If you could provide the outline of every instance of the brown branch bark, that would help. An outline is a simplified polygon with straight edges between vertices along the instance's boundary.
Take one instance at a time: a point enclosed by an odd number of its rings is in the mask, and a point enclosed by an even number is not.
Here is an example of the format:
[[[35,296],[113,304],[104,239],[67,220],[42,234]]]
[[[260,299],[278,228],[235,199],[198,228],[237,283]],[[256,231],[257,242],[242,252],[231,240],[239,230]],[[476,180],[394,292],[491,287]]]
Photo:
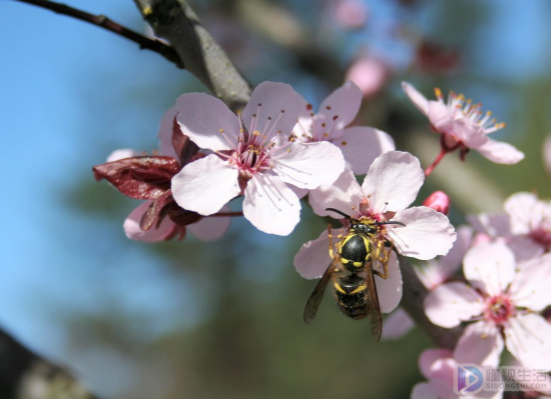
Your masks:
[[[413,319],[418,327],[434,342],[441,347],[453,350],[462,332],[462,328],[458,327],[450,329],[442,328],[431,323],[424,311],[424,300],[428,294],[428,290],[419,279],[413,268],[404,257],[400,257],[400,265],[403,281],[403,296],[400,304]]]
[[[0,328],[0,398],[5,399],[57,399],[61,398],[72,399],[98,399],[85,387],[68,371],[32,353]]]
[[[100,27],[132,41],[138,44],[140,48],[150,50],[158,53],[179,67],[184,69],[184,65],[175,50],[161,41],[148,38],[115,22],[103,15],[94,15],[71,7],[64,4],[46,0],[14,0],[33,5],[50,10],[54,12],[72,17]]]
[[[234,110],[244,106],[250,97],[251,87],[210,34],[202,25],[199,19],[185,0],[134,0],[144,18],[152,27],[156,35],[167,39],[186,66],[186,69],[194,75],[218,97]]]

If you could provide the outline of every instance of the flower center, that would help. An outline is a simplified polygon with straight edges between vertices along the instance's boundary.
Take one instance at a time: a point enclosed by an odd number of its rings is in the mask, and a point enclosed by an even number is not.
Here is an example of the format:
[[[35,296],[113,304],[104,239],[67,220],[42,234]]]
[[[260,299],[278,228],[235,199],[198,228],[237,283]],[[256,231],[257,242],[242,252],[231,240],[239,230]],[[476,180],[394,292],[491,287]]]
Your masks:
[[[485,319],[493,321],[497,325],[503,325],[511,317],[515,314],[515,308],[511,301],[508,297],[501,295],[497,296],[486,298],[486,308],[484,313]]]
[[[551,249],[551,231],[547,230],[541,226],[529,232],[529,237],[536,242],[544,247],[547,252]]]

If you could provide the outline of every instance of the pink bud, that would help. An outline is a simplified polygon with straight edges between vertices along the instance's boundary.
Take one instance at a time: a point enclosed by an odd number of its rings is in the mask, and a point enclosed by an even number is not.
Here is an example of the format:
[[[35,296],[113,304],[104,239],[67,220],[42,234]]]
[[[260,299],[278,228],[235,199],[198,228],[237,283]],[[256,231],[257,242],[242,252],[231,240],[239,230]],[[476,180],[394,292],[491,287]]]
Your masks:
[[[424,206],[431,208],[446,215],[449,213],[450,200],[447,194],[441,191],[436,191],[430,195],[423,203]]]
[[[350,67],[346,74],[346,81],[352,81],[358,86],[363,93],[365,98],[371,96],[379,92],[383,88],[387,81],[390,74],[389,67],[381,61],[377,59],[369,57],[364,57],[355,61]]]

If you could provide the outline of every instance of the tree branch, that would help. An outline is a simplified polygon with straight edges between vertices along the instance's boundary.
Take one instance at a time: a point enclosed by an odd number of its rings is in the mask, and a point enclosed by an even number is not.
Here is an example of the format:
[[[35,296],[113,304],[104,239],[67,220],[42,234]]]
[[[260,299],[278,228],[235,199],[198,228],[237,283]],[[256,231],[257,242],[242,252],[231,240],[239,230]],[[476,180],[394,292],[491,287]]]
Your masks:
[[[414,320],[417,326],[426,333],[428,337],[434,341],[438,346],[452,350],[455,348],[463,329],[459,327],[448,329],[437,326],[431,323],[427,317],[424,310],[424,300],[428,294],[428,290],[419,279],[413,268],[404,257],[400,257],[400,265],[403,281],[403,296],[400,304]]]
[[[95,15],[67,6],[67,5],[46,0],[14,0],[21,2],[34,5],[40,7],[87,22],[105,29],[134,42],[140,46],[140,49],[147,49],[158,53],[176,65],[183,69],[184,65],[177,53],[172,47],[158,40],[150,39],[113,21],[103,15]]]
[[[233,64],[225,53],[215,41],[210,34],[202,25],[198,18],[185,0],[134,0],[143,16],[153,28],[157,36],[167,39],[176,51],[186,66],[186,69],[194,75],[218,97],[234,110],[244,106],[250,98],[251,88],[246,80]]]
[[[61,398],[74,399],[98,399],[72,375],[68,371],[41,358],[28,350],[0,328],[0,398],[5,399],[57,399]]]

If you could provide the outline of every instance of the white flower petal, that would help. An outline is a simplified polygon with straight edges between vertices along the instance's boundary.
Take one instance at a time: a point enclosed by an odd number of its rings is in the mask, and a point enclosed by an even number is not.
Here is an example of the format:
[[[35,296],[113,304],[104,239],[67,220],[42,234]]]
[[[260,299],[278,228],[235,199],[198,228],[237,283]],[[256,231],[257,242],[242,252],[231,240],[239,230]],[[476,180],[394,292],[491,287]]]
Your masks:
[[[452,352],[448,349],[437,348],[439,349],[427,349],[420,355],[419,360],[419,367],[421,372],[424,377],[428,379],[432,379],[434,367],[439,361],[448,358],[452,358]]]
[[[362,174],[366,173],[373,161],[380,155],[386,152],[395,150],[394,140],[388,134],[380,130],[374,128],[363,126],[346,128],[340,138],[334,140],[331,142],[342,151],[347,165],[355,174]]]
[[[177,121],[180,126],[183,133],[189,137],[196,144],[200,147],[215,151],[220,150],[229,150],[235,148],[237,144],[237,138],[239,131],[239,124],[237,118],[222,101],[212,96],[202,93],[191,93],[184,94],[178,98],[175,107],[177,114]]]
[[[407,334],[415,325],[414,321],[407,313],[403,308],[396,308],[384,321],[382,336],[382,340],[397,340],[401,338]]]
[[[120,149],[113,151],[108,157],[106,161],[107,162],[112,162],[128,158],[135,157],[139,156],[143,154],[138,151],[130,149]]]
[[[326,132],[329,138],[336,138],[340,137],[345,126],[349,125],[355,118],[360,108],[363,95],[361,90],[352,82],[348,81],[333,92],[323,101],[318,112],[314,118],[313,131],[314,129],[314,137],[318,140],[322,140]]]
[[[160,154],[163,155],[172,157],[178,160],[181,158],[177,155],[174,149],[172,142],[173,129],[174,119],[178,111],[176,106],[173,106],[162,116],[157,136],[159,140],[159,146]],[[232,114],[233,118],[236,117]]]
[[[424,304],[425,312],[430,321],[434,324],[447,328],[455,327],[463,321],[467,321],[474,317],[482,314],[484,310],[483,298],[474,290],[463,283],[457,282],[452,282],[436,287],[425,299]]]
[[[489,323],[485,321],[478,321],[467,326],[458,342],[454,351],[454,356],[458,363],[471,363],[482,366],[498,367],[500,356],[504,346],[503,340],[498,329],[493,323]]]
[[[392,250],[387,266],[388,272],[387,279],[383,279],[376,275],[374,277],[380,304],[381,313],[389,313],[397,307],[402,297],[402,278],[396,253]],[[374,270],[383,271],[379,268],[375,268]]]
[[[210,217],[204,217],[197,222],[186,226],[189,232],[199,239],[207,242],[216,240],[222,237],[226,232],[230,226],[231,218],[227,217],[212,216]],[[230,208],[228,206],[224,206],[219,212],[230,212]]]
[[[456,230],[457,238],[449,252],[445,255],[439,258],[440,267],[443,273],[448,277],[454,274],[459,268],[465,255],[471,244],[473,236],[473,229],[469,226],[461,226]]]
[[[414,201],[424,181],[424,173],[417,158],[407,152],[389,151],[378,157],[373,163],[369,169],[362,186],[364,192],[370,201],[370,208],[375,213],[382,213],[388,211],[399,211],[404,209]]]
[[[125,220],[123,226],[126,236],[133,240],[145,242],[159,242],[165,240],[173,231],[176,227],[175,223],[171,221],[169,217],[165,217],[159,226],[154,225],[149,230],[145,231],[140,229],[140,222],[143,215],[153,201],[145,201],[133,210]]]
[[[303,278],[310,279],[316,279],[321,278],[332,260],[329,254],[329,244],[328,231],[324,229],[319,238],[303,244],[299,251],[294,258],[294,265],[297,271]]]
[[[348,169],[346,169],[332,185],[327,185],[321,186],[309,192],[309,201],[316,215],[325,216],[329,215],[335,218],[342,218],[337,213],[324,211],[327,208],[334,208],[352,216],[360,215],[352,209],[353,207],[357,210],[359,204],[365,197],[358,182],[356,180],[353,173]]]
[[[299,140],[307,142],[307,138],[311,136],[311,131],[313,120],[313,116],[312,105],[307,102],[301,95],[297,93],[299,95],[300,99],[298,107],[299,111],[298,121],[293,128],[292,132]]]
[[[518,265],[520,270],[516,273],[515,278],[508,291],[516,307],[524,307],[533,311],[541,311],[551,304],[551,252]]]
[[[520,192],[510,196],[504,203],[504,209],[510,216],[510,229],[515,234],[526,234],[530,232],[531,212],[532,208],[535,207],[538,202],[537,196],[531,193],[525,192]]]
[[[240,194],[240,188],[238,182],[238,170],[234,168],[227,162],[214,155],[210,155],[186,165],[172,180],[172,190],[174,198],[178,205],[185,209],[197,212],[202,215],[210,215],[216,213],[227,203],[236,196]]]
[[[517,261],[517,262],[526,261],[533,258],[540,256],[544,253],[545,249],[542,245],[533,240],[527,236],[521,235],[523,236],[514,236],[508,237],[506,241],[505,241],[507,245],[513,252]]]
[[[277,176],[265,173],[254,175],[248,182],[245,191],[245,198],[243,204],[243,211],[245,218],[249,220],[256,228],[266,233],[285,236],[291,233],[300,220],[300,211],[301,207],[300,202],[296,194]]]
[[[551,325],[542,316],[535,314],[525,314],[509,319],[509,326],[505,327],[506,342],[507,350],[525,366],[536,369],[551,370]]]
[[[400,254],[407,256],[425,260],[431,259],[439,255],[445,255],[450,249],[456,239],[456,234],[454,229],[445,215],[430,208],[421,206],[407,209],[396,213],[392,219],[404,223],[406,227],[398,225],[386,225],[387,235]]]
[[[284,151],[274,163],[274,172],[278,174],[283,181],[299,188],[313,189],[323,185],[329,185],[335,182],[345,168],[344,159],[340,150],[330,142],[304,143],[297,141],[288,145]]]
[[[508,285],[513,281],[515,274],[516,261],[513,252],[503,243],[498,242],[494,243],[482,243],[468,250],[465,256],[463,269],[466,279],[475,287],[491,295],[497,295],[505,292]]]
[[[511,235],[510,228],[510,219],[509,215],[503,213],[497,214],[490,214],[486,213],[484,214],[472,215],[468,215],[467,218],[468,222],[473,226],[476,231],[480,232],[485,233],[493,237],[507,236]]]
[[[507,143],[488,139],[482,146],[478,147],[472,147],[474,148],[485,157],[493,162],[501,164],[515,164],[521,161],[525,157],[524,153],[518,150],[513,146]]]
[[[249,132],[258,131],[269,137],[276,135],[278,131],[285,135],[290,134],[297,122],[304,99],[288,84],[272,82],[261,82],[254,90],[248,103],[242,113],[242,117],[246,128]]]
[[[418,91],[410,84],[406,82],[402,82],[402,87],[404,91],[409,98],[413,103],[423,114],[428,115],[428,107],[429,101]]]

